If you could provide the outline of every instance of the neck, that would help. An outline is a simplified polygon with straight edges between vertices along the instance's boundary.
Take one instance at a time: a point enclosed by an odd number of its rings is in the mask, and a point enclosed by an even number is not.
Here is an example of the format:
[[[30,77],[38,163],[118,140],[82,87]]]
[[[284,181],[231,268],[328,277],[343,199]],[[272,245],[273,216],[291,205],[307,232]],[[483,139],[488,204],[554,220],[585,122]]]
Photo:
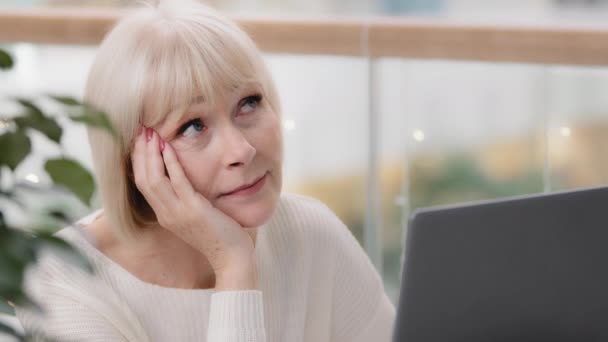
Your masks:
[[[193,289],[207,289],[215,287],[215,274],[206,257],[192,246],[165,228],[160,225],[149,227],[140,233],[136,239],[125,241],[116,237],[104,215],[101,215],[97,220],[85,228],[95,237],[99,250],[142,281],[166,287]],[[256,228],[251,233],[255,244]]]
[[[168,230],[160,226],[146,228],[140,235],[137,240],[129,243],[131,258],[138,263],[136,267],[137,273],[142,279],[165,287],[188,288],[213,288],[215,283],[215,275],[206,257],[192,246]]]

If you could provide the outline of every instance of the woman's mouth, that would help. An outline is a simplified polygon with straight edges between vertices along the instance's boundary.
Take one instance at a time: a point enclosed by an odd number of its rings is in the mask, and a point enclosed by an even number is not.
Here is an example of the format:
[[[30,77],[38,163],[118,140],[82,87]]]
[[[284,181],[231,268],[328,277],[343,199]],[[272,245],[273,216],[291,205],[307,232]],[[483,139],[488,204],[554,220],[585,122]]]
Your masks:
[[[223,194],[219,197],[238,197],[249,196],[255,194],[261,190],[264,186],[267,178],[268,172],[265,173],[265,174],[252,184],[245,188],[235,191],[229,193]]]

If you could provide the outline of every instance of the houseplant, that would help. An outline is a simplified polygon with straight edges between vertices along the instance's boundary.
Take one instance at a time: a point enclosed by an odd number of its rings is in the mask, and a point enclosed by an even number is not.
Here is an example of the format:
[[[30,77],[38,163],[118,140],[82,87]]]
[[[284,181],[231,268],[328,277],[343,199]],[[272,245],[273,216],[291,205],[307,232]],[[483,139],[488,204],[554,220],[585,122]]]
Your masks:
[[[43,193],[59,188],[67,190],[82,202],[90,207],[95,188],[94,179],[90,172],[77,161],[64,155],[46,160],[44,168],[52,183],[47,186],[29,184],[18,181],[15,176],[17,168],[32,152],[31,132],[36,131],[45,136],[49,143],[60,145],[64,131],[57,121],[57,116],[48,115],[34,100],[25,98],[11,98],[20,109],[10,116],[0,112],[0,313],[14,315],[13,305],[39,307],[23,292],[23,283],[26,268],[37,262],[42,250],[50,250],[91,271],[89,263],[69,244],[52,234],[69,221],[68,216],[62,209],[53,209],[43,214],[43,220],[34,226],[30,224],[20,225],[10,222],[6,213],[9,208],[26,216],[30,213],[30,209],[20,196],[23,191]],[[73,98],[64,96],[44,95],[62,107],[62,115],[75,122],[102,129],[115,136],[116,132],[105,115],[92,107]],[[0,320],[0,337],[4,334],[15,338],[21,342],[29,339],[25,336]],[[0,49],[0,70],[11,70],[15,61],[7,51]]]

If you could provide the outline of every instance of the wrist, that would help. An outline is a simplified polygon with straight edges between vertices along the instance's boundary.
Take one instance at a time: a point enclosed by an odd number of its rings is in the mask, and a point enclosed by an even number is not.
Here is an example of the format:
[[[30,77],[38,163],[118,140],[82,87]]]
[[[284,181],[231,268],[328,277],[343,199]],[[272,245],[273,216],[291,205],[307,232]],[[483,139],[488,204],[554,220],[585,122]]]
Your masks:
[[[241,290],[250,290],[258,288],[258,284],[257,269],[255,263],[251,263],[245,267],[242,263],[238,267],[230,268],[216,274],[215,291]]]

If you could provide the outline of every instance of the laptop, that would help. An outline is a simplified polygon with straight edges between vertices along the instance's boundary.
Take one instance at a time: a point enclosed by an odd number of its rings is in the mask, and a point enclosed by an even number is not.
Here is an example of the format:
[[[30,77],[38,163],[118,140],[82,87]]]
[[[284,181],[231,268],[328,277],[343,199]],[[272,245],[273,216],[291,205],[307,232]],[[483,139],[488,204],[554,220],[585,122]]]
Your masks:
[[[608,341],[608,187],[596,188],[499,200],[467,205],[429,208],[416,211],[411,218],[407,237],[401,289],[393,338],[393,342],[506,341]]]

